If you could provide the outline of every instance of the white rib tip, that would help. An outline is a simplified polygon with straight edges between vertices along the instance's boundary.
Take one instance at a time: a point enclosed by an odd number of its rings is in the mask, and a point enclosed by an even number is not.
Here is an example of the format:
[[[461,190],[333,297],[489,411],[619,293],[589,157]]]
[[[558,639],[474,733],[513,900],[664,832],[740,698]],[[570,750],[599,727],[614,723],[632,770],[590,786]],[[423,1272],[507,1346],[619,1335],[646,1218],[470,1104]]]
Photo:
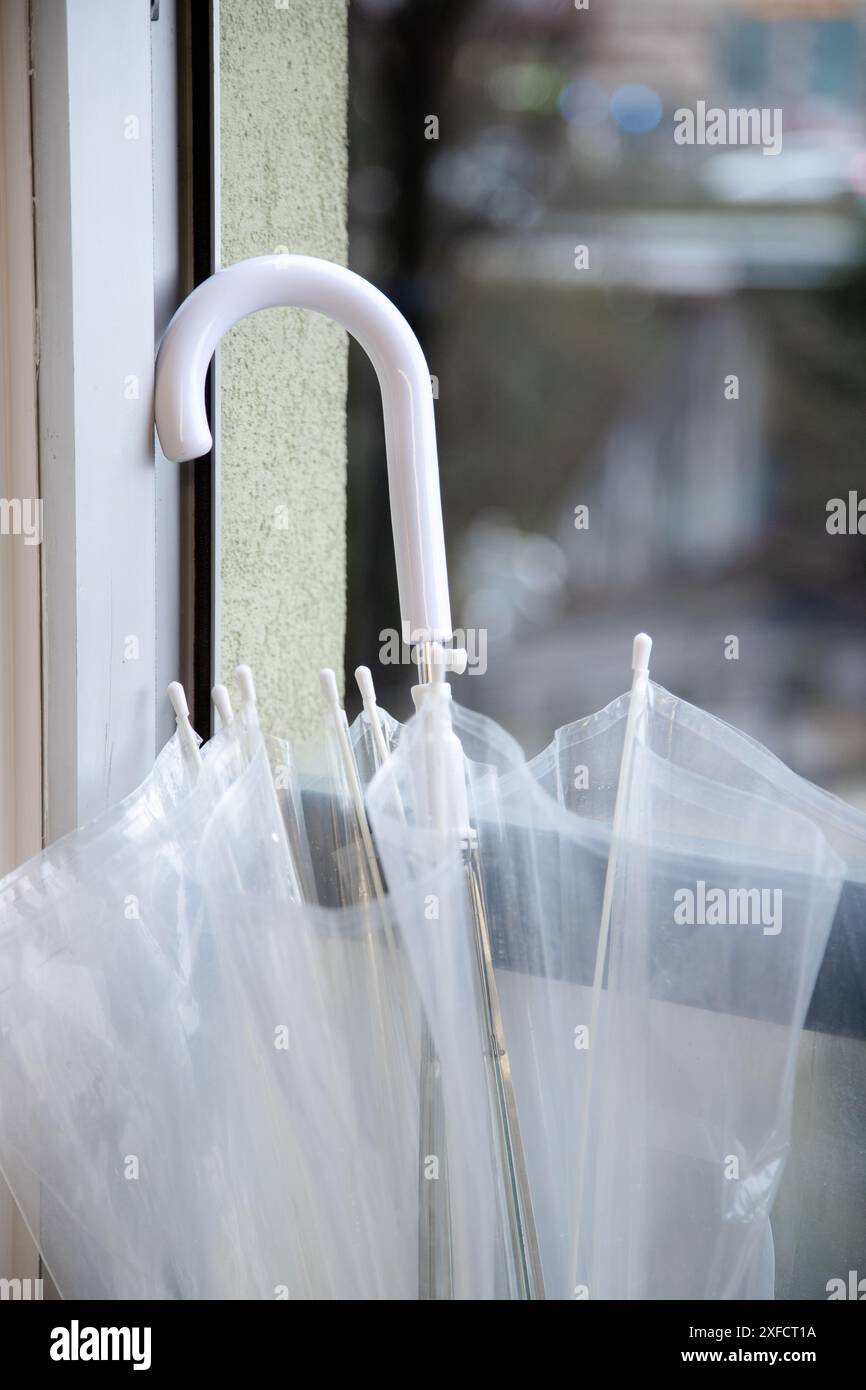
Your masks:
[[[319,674],[322,691],[328,705],[337,709],[341,708],[338,684],[335,672],[330,668],[323,668]]]
[[[183,685],[176,681],[170,683],[167,688],[167,694],[178,721],[189,720],[189,706]]]
[[[190,723],[188,702],[183,685],[179,682],[171,682],[167,688],[167,694],[175,713],[178,735],[182,746],[196,768],[200,768],[202,763],[202,756],[199,747],[199,741]]]
[[[452,648],[445,653],[448,670],[455,674],[460,675],[464,674],[468,665],[468,653],[465,649],[459,648]]]
[[[256,704],[256,693],[252,670],[248,665],[242,664],[237,667],[235,673],[243,703]]]
[[[634,672],[649,672],[649,660],[652,647],[652,639],[647,633],[638,633],[634,639],[633,648],[632,668]]]
[[[358,688],[365,706],[373,706],[377,704],[375,689],[372,674],[369,667],[362,665],[356,668],[355,677]]]
[[[212,691],[212,700],[215,708],[223,725],[227,725],[232,722],[234,714],[229,693],[225,685],[217,684]]]

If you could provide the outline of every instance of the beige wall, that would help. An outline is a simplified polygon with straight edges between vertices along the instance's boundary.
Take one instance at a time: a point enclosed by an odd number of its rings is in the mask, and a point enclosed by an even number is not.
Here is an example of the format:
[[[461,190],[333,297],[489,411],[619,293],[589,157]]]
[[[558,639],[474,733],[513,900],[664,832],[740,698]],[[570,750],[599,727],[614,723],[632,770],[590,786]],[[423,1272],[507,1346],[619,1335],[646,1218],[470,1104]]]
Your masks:
[[[279,732],[301,733],[319,713],[318,669],[330,664],[342,675],[345,610],[345,510],[347,339],[343,330],[316,314],[271,309],[248,318],[222,341],[221,432],[222,526],[221,667],[227,684],[238,661],[252,665],[265,718]],[[220,0],[221,264],[282,249],[346,262],[347,106],[347,2],[338,0]]]

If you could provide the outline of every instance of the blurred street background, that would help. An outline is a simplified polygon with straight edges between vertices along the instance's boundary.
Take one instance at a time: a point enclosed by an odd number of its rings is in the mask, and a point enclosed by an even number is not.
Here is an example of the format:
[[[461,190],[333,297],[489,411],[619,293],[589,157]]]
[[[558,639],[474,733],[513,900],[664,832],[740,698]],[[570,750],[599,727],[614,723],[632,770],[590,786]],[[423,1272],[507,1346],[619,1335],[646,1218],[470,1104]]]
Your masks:
[[[654,637],[652,672],[659,683],[754,735],[797,771],[866,809],[866,536],[827,534],[827,501],[866,488],[866,2],[855,0],[593,0],[581,11],[571,0],[354,0],[350,8],[350,264],[391,295],[415,327],[438,385],[437,422],[455,627],[486,630],[487,672],[454,680],[457,699],[496,718],[534,755],[560,726],[601,707],[629,686],[632,635],[643,628]],[[866,1117],[835,1112],[833,1075],[866,1068],[866,1043],[806,1031],[801,1048],[792,1152],[773,1215],[777,1298],[822,1298],[839,1261],[856,1264],[866,1241],[862,1164]],[[381,701],[400,718],[409,715],[407,671],[376,663],[380,631],[399,625],[378,389],[368,364],[354,347],[350,375],[350,575],[347,679],[359,661],[373,665]],[[706,107],[782,109],[782,150],[676,143],[675,111]],[[578,507],[588,508],[588,528],[574,528]]]
[[[416,328],[438,385],[437,420],[455,626],[487,630],[487,672],[455,681],[456,698],[495,717],[534,755],[558,727],[605,704],[629,685],[631,636],[642,628],[654,636],[653,675],[662,685],[749,731],[806,776],[866,807],[866,537],[827,535],[827,500],[864,486],[866,350],[866,5],[858,0],[595,0],[583,11],[569,0],[352,0],[350,265],[389,293]],[[376,664],[380,630],[398,626],[379,396],[370,366],[353,347],[350,401],[350,615],[347,666],[373,665],[382,702],[400,717],[408,714],[406,671]],[[716,107],[782,108],[783,150],[676,144],[673,113],[701,101]],[[589,508],[588,528],[575,529],[575,507]],[[739,659],[726,659],[726,638],[739,638]],[[588,268],[574,265],[580,246],[587,247]]]

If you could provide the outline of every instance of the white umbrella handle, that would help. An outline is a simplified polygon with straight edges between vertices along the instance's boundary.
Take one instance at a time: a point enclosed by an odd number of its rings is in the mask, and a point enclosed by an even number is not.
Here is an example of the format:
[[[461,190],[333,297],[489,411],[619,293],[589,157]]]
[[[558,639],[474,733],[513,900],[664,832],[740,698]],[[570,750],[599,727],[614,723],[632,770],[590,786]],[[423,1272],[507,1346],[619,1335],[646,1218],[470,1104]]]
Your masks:
[[[198,286],[178,308],[164,336],[156,363],[155,418],[164,455],[177,462],[205,455],[213,445],[205,410],[205,382],[208,366],[221,336],[241,319],[253,311],[278,306],[309,308],[335,319],[357,339],[375,365],[382,396],[392,522],[402,618],[412,642],[450,641],[452,636],[431,380],[422,348],[404,317],[379,289],[348,269],[324,260],[297,255],[268,255],[243,261],[218,272]]]

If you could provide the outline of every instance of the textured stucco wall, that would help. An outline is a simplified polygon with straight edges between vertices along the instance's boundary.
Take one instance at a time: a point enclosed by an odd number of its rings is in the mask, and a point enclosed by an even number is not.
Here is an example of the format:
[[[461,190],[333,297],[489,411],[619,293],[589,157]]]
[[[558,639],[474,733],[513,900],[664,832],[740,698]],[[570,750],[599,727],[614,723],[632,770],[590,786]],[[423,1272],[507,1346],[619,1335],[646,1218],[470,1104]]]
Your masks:
[[[221,566],[221,669],[227,684],[238,661],[252,665],[265,719],[280,732],[302,733],[320,710],[318,670],[327,664],[342,672],[345,612],[345,510],[347,339],[344,331],[320,315],[280,309],[260,312],[243,321],[223,340],[221,410],[222,561]],[[221,264],[282,249],[346,262],[347,106],[347,0],[220,0]]]

